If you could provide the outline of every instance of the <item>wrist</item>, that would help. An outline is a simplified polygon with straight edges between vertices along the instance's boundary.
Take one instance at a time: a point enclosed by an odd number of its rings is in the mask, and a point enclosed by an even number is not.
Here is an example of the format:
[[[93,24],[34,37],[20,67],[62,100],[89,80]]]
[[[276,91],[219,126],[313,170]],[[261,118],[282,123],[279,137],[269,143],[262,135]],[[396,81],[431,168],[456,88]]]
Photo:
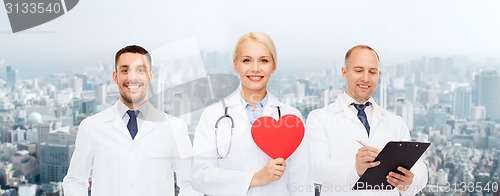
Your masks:
[[[249,189],[250,188],[256,187],[258,186],[262,186],[262,183],[259,177],[259,175],[257,171],[255,174],[254,172],[254,174],[251,181]]]

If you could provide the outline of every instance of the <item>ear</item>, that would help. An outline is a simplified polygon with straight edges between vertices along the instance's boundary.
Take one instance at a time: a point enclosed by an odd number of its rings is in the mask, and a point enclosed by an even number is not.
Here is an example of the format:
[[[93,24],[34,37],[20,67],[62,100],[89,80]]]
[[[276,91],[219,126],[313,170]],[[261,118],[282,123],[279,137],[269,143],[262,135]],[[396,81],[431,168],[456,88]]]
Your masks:
[[[118,85],[117,76],[117,71],[115,71],[117,70],[113,71],[112,75],[113,81],[116,82],[114,83]]]
[[[345,66],[344,65],[341,69],[341,70],[342,75],[345,79],[347,71],[347,67]]]
[[[151,84],[154,80],[154,70],[151,70],[149,73],[149,84]]]
[[[277,65],[275,63],[271,72],[271,74],[275,72],[277,67]]]
[[[233,61],[233,71],[234,69],[235,73],[239,73],[238,69],[237,65],[238,66],[236,62],[237,61]]]

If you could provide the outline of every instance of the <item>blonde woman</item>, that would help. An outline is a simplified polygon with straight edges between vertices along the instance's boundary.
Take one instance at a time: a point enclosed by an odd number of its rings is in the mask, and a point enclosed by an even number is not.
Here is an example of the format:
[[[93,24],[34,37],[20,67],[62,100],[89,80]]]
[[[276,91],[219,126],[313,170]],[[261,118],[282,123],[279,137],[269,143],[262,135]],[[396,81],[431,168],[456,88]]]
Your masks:
[[[262,32],[251,32],[242,36],[237,43],[233,55],[233,68],[240,78],[241,86],[234,94],[227,99],[206,108],[201,117],[195,133],[194,144],[194,158],[191,184],[193,188],[208,195],[229,195],[233,196],[256,195],[270,195],[274,196],[295,195],[314,195],[314,189],[310,172],[310,163],[307,140],[305,138],[294,153],[286,161],[282,158],[272,159],[261,150],[254,142],[251,135],[251,127],[255,120],[262,116],[270,116],[277,120],[288,113],[303,118],[298,110],[281,102],[267,90],[267,85],[277,66],[276,48],[270,36]]]

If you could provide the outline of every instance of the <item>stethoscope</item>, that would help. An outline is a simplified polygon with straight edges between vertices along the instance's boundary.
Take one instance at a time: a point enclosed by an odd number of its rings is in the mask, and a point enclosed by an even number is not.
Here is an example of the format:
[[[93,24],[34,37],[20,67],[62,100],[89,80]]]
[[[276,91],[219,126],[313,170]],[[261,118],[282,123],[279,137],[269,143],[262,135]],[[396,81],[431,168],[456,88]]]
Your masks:
[[[215,135],[215,140],[217,156],[218,159],[222,159],[227,158],[231,149],[232,140],[234,125],[234,121],[232,117],[228,113],[228,108],[226,105],[224,100],[221,100],[223,109],[224,109],[224,114],[218,118],[218,119],[215,124],[215,131],[214,129]],[[231,123],[230,137],[228,149],[224,156],[221,156],[220,152],[219,151],[218,140],[218,136],[217,131],[218,133],[218,127],[221,120],[225,118],[227,118],[229,119]],[[281,111],[279,106],[276,106],[278,111],[278,119],[282,118],[281,117]]]

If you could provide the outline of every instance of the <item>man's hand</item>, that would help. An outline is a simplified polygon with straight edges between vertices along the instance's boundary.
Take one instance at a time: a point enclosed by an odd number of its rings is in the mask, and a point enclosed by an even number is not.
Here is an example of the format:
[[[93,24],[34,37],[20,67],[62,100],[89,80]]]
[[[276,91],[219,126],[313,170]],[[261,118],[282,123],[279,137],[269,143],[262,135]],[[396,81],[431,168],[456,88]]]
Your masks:
[[[278,158],[268,162],[260,171],[254,174],[251,182],[250,187],[263,186],[275,181],[279,180],[285,171],[286,167],[286,161],[282,158]]]
[[[360,176],[369,168],[371,168],[379,165],[381,161],[373,162],[376,157],[379,153],[380,151],[377,149],[369,146],[365,146],[365,147],[358,149],[358,151],[356,155],[356,163],[355,165],[358,176]]]
[[[406,191],[412,183],[413,182],[414,174],[410,171],[400,166],[400,167],[396,168],[405,175],[403,175],[393,172],[389,172],[389,173],[386,177],[388,182],[399,190],[402,191]]]

